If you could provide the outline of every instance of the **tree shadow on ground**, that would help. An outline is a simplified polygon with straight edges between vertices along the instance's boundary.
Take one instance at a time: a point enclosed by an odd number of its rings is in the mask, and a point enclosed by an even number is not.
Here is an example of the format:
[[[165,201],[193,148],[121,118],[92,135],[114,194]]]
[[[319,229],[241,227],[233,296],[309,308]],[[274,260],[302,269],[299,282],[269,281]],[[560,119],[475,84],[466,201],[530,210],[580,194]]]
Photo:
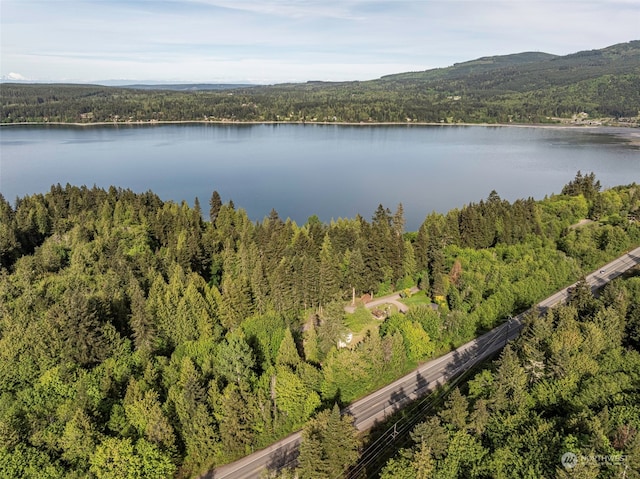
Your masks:
[[[297,466],[297,461],[299,454],[299,449],[300,441],[295,441],[284,447],[279,448],[275,454],[272,454],[271,459],[265,468],[269,472],[276,472],[286,468],[293,468]]]

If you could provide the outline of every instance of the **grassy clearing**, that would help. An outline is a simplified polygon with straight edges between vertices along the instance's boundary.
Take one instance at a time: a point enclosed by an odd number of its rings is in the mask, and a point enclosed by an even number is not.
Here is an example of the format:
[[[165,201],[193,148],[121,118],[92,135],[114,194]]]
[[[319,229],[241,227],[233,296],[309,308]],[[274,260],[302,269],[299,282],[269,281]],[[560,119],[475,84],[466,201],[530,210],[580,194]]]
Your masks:
[[[363,306],[358,306],[353,314],[345,314],[344,325],[355,335],[360,333],[367,329],[372,325],[378,323],[376,319],[372,315],[370,311]]]
[[[409,297],[405,298],[400,298],[399,301],[404,304],[410,307],[421,305],[428,305],[432,303],[431,297],[427,296],[425,291],[420,291],[414,294]]]
[[[371,313],[371,311],[363,306],[359,306],[354,313],[345,315],[344,323],[347,328],[353,335],[352,339],[349,345],[351,348],[365,338],[368,332],[378,328],[382,322],[374,317]]]

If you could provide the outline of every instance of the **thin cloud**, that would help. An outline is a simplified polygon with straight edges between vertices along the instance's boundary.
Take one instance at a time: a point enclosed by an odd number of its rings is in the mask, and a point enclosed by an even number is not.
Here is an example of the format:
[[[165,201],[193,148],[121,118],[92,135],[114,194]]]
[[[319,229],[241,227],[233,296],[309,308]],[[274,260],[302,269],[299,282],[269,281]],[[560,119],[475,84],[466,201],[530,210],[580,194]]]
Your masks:
[[[265,82],[304,81],[310,79],[343,80],[367,80],[406,69],[423,70],[488,55],[535,51],[563,54],[605,46],[638,38],[637,20],[640,16],[640,2],[629,0],[538,0],[300,0],[2,0],[0,58],[1,75],[17,71],[31,78],[76,78],[80,80],[119,78],[164,80],[170,74],[182,81],[219,81],[230,78],[239,79],[259,78]]]
[[[319,17],[349,20],[354,20],[358,18],[351,13],[351,5],[364,2],[356,2],[345,0],[340,2],[334,1],[276,1],[220,0],[201,0],[196,3],[209,5],[256,14],[297,19],[312,17]]]

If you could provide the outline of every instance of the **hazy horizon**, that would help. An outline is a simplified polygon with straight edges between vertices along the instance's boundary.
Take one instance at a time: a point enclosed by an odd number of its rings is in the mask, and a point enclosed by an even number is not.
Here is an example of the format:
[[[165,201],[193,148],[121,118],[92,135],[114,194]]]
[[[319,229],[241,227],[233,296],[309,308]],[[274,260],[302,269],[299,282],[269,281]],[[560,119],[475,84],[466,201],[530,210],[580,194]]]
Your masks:
[[[390,74],[444,67],[481,57],[535,51],[561,55],[600,48],[637,39],[640,2],[632,0],[572,0],[531,2],[524,0],[411,0],[161,0],[3,0],[0,6],[0,77],[17,81],[97,83],[117,80],[133,83],[242,83],[265,84],[292,82],[371,80]]]

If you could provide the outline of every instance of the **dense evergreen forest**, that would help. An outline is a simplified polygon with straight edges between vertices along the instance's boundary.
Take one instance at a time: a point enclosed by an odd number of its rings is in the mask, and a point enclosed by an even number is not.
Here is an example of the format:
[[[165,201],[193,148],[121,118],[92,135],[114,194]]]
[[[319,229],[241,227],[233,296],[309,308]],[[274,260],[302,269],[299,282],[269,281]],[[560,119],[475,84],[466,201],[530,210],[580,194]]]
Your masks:
[[[384,122],[486,123],[548,123],[576,117],[607,118],[617,123],[637,125],[640,111],[640,41],[633,41],[598,50],[586,51],[565,56],[531,53],[482,58],[445,68],[386,76],[376,80],[347,82],[314,82],[250,87],[240,86],[218,91],[206,90],[201,86],[195,91],[176,91],[176,86],[163,90],[82,85],[38,84],[1,84],[1,123],[42,122],[86,123],[99,122],[216,121]]]
[[[559,194],[540,200],[503,201],[494,190],[486,199],[443,214],[431,213],[416,232],[405,232],[402,205],[392,211],[380,205],[369,220],[360,216],[324,224],[312,215],[303,226],[281,218],[275,210],[260,222],[250,222],[245,211],[213,192],[207,210],[162,200],[152,192],[53,185],[48,193],[19,197],[13,205],[0,196],[0,477],[58,477],[135,478],[189,477],[252,452],[308,424],[301,452],[300,478],[334,477],[357,460],[359,440],[350,437],[349,418],[341,418],[338,407],[384,385],[424,361],[459,345],[640,243],[640,187],[634,184],[603,190],[594,175],[578,173]],[[507,445],[535,456],[537,443],[548,452],[558,443],[585,452],[590,411],[602,418],[599,428],[619,428],[621,451],[637,443],[638,356],[623,346],[636,348],[640,332],[637,283],[613,287],[599,301],[589,298],[532,322],[520,345],[506,351],[499,364],[474,380],[465,395],[451,396],[466,408],[462,420],[445,410],[434,420],[447,441],[437,450],[429,436],[384,468],[388,478],[415,460],[459,478],[470,472],[498,477],[507,462]],[[401,289],[411,310],[379,320],[361,305],[348,314],[343,307],[366,292],[378,295]],[[522,452],[519,466],[533,478],[538,466]],[[594,429],[594,437],[604,442],[611,429]],[[454,456],[461,448],[477,451],[473,458]],[[515,443],[519,433],[534,442]],[[495,463],[486,459],[493,446]],[[339,439],[326,431],[344,431]],[[354,339],[345,346],[348,332]]]

